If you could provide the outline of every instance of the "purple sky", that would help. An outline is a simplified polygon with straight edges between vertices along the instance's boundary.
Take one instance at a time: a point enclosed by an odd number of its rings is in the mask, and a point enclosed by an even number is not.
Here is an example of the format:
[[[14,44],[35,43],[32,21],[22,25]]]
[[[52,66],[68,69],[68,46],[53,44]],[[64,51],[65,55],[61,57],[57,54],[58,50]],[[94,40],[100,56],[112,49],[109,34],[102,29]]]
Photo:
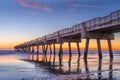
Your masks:
[[[64,28],[69,27],[79,22],[85,21],[96,17],[103,16],[104,16],[112,12],[120,9],[120,1],[118,0],[1,0],[0,3],[0,22],[1,20],[0,27],[0,44],[5,45],[9,44],[10,45],[29,40],[34,39],[43,35],[51,33]],[[117,33],[118,37],[120,36]],[[0,48],[2,47],[1,45]]]

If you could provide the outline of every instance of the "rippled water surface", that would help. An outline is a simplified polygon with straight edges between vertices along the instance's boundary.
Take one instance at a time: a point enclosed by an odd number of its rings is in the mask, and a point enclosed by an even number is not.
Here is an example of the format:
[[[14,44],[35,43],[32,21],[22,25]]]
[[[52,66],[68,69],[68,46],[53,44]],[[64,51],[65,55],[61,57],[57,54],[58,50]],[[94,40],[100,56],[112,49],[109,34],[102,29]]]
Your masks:
[[[39,56],[39,60],[37,61],[36,57],[37,58],[36,54],[32,55],[29,53],[24,53],[9,51],[0,51],[0,80],[47,80],[45,79],[52,80],[63,80],[61,79],[68,80],[73,80],[71,79],[78,80],[115,80],[119,80],[120,78],[120,51],[115,51],[114,54],[114,59],[112,60],[109,59],[109,55],[108,54],[104,52],[102,60],[98,60],[98,55],[94,53],[94,54],[91,53],[96,51],[90,51],[92,52],[88,55],[88,59],[87,60],[83,60],[83,54],[80,59],[78,59],[78,55],[73,53],[71,61],[69,61],[69,56],[68,54],[64,54],[63,57],[63,59],[60,66],[58,55],[57,53],[56,56],[55,63],[53,63],[53,54],[50,61],[49,60],[50,56],[48,54],[47,58],[47,62],[42,61],[42,57],[41,53]]]

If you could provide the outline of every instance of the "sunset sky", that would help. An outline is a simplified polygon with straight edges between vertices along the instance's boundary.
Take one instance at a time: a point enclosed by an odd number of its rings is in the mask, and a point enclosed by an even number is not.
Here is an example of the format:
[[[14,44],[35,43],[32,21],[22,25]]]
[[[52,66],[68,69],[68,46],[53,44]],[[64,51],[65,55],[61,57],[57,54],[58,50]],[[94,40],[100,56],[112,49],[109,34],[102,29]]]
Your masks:
[[[91,19],[97,17],[102,16],[100,17],[107,15],[112,12],[118,10],[120,10],[120,0],[1,0],[0,3],[0,49],[12,49],[15,45],[28,41],[47,34],[52,33],[59,30],[67,27],[71,27],[73,25],[77,23]],[[115,36],[115,40],[112,41],[113,48],[116,49],[120,49],[120,33],[116,33]],[[96,46],[96,42],[97,41],[93,40],[92,46],[90,45],[91,48],[95,48]],[[106,41],[102,41],[104,45],[101,47],[106,48],[107,46],[107,45]],[[85,44],[84,45],[85,40],[84,39],[82,44],[81,42],[81,47],[83,48]]]

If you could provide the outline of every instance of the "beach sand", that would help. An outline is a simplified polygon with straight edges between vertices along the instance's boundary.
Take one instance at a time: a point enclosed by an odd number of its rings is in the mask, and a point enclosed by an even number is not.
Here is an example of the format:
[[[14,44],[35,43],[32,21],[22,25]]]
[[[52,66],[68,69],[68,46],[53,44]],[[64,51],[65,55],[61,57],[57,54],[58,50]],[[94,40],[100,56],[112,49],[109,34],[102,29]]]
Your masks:
[[[114,54],[114,59],[109,59],[109,54],[103,54],[103,58],[102,60],[98,60],[98,55],[97,53],[95,54],[90,53],[87,60],[84,60],[82,57],[84,56],[82,55],[80,59],[78,61],[78,55],[74,53],[70,62],[69,59],[68,54],[64,54],[63,57],[63,59],[60,67],[59,62],[58,55],[56,55],[56,59],[53,67],[53,55],[51,61],[45,62],[42,61],[42,56],[40,53],[39,57],[39,61],[36,61],[36,54],[34,54],[34,58],[33,56],[32,58],[33,54],[32,56],[30,53],[25,53],[10,51],[0,51],[0,80],[119,80],[120,78],[120,56],[119,51],[115,51]],[[47,57],[49,61],[49,54]]]

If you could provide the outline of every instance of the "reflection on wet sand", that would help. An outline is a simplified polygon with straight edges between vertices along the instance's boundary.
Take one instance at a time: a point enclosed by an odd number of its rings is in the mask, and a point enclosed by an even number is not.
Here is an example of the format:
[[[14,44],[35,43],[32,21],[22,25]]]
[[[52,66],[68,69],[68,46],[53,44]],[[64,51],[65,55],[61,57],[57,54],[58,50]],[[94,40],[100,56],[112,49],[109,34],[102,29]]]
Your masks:
[[[109,80],[113,80],[113,59],[111,59],[109,65]]]
[[[68,68],[66,68],[66,65],[63,65],[64,62],[59,63],[62,65],[58,65],[60,64],[56,62],[55,64],[53,60],[53,62],[51,61],[45,62],[41,60],[41,61],[33,59],[29,58],[31,59],[25,60],[25,59],[23,60],[31,63],[34,63],[38,69],[40,66],[46,67],[45,68],[51,73],[57,75],[64,74],[64,76],[71,76],[70,74],[72,74],[72,76],[75,80],[76,79],[80,80],[84,79],[89,80],[87,79],[92,80],[90,79],[94,80],[93,79],[97,80],[95,79],[100,80],[114,80],[113,76],[112,78],[113,74],[113,68],[112,70],[113,66],[113,59],[109,60],[109,71],[108,69],[109,73],[109,77],[105,78],[103,76],[105,75],[102,75],[102,71],[103,72],[106,70],[102,70],[103,60],[99,60],[97,61],[98,63],[98,68],[96,64],[94,67],[96,66],[97,67],[97,71],[90,71],[89,69],[93,68],[90,66],[89,66],[88,62],[89,62],[88,60],[78,59],[76,64],[76,68],[73,64],[71,60],[68,62]],[[80,65],[83,65],[84,62],[84,66],[83,68],[81,67],[80,69]],[[74,78],[74,75],[78,75],[78,77],[76,78]],[[97,78],[95,74],[95,73],[97,73]],[[71,64],[72,66],[74,68],[71,68]],[[83,75],[82,77],[79,75]],[[84,69],[85,71],[82,70]],[[83,60],[83,64],[82,62]],[[56,65],[53,65],[54,64]],[[72,69],[74,70],[71,70]]]
[[[78,59],[77,64],[77,72],[80,72],[81,74],[80,63],[80,59]]]
[[[87,58],[85,61],[84,59],[85,70],[86,74],[86,78],[89,79],[89,75],[90,77],[89,72],[88,63]]]
[[[101,77],[102,65],[102,60],[100,58],[99,62],[98,71],[98,80],[102,80],[101,79],[102,75]]]

